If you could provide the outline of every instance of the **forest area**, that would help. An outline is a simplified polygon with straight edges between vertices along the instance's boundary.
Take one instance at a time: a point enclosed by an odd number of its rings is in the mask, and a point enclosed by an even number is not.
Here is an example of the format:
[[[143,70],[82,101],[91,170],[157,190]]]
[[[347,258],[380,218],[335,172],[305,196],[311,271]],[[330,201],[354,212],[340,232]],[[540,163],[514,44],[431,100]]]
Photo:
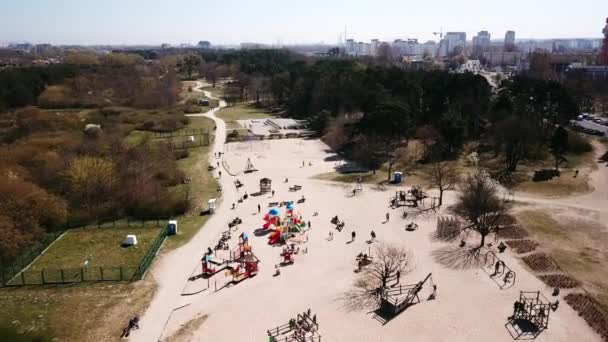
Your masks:
[[[119,54],[98,55],[85,53],[74,53],[65,57],[65,64],[42,67],[10,69],[0,72],[0,142],[3,150],[0,156],[0,261],[7,264],[21,252],[42,239],[45,233],[94,222],[124,218],[149,219],[167,218],[187,212],[190,208],[191,196],[186,186],[180,186],[187,178],[178,166],[178,161],[189,156],[188,149],[177,150],[151,139],[133,142],[128,137],[132,131],[151,132],[172,132],[186,127],[190,121],[184,114],[185,105],[180,102],[181,82],[173,60],[149,62],[137,55]]]

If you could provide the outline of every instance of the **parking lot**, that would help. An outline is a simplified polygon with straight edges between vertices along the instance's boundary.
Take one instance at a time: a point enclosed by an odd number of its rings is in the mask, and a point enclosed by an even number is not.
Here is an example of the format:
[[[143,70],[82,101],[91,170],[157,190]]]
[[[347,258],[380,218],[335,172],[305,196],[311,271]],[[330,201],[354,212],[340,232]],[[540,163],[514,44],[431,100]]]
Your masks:
[[[608,136],[608,118],[601,118],[599,121],[597,116],[587,116],[587,118],[582,118],[582,116],[577,120],[572,122],[572,126],[574,130],[582,132],[588,134],[599,136]],[[603,123],[598,122],[603,120]]]

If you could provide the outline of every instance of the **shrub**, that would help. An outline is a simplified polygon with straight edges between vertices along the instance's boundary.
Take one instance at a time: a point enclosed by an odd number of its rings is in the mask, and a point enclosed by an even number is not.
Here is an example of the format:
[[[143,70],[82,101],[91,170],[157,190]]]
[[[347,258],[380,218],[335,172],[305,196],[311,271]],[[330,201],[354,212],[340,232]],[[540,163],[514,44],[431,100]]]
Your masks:
[[[184,159],[189,157],[190,153],[189,153],[188,149],[183,149],[179,150],[175,150],[174,153],[175,159],[178,160]]]
[[[533,178],[533,181],[536,182],[551,180],[552,178],[560,176],[560,172],[557,170],[551,169],[547,169],[545,170],[535,171]]]
[[[568,139],[568,152],[575,154],[581,154],[589,152],[593,150],[591,143],[584,137],[578,134],[573,132],[569,132]]]

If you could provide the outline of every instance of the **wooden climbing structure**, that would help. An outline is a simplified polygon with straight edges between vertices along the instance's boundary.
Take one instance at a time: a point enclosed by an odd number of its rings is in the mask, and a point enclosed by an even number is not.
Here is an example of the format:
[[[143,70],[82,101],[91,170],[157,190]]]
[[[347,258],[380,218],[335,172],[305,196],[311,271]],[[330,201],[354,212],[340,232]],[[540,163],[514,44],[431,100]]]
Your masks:
[[[403,206],[418,207],[425,199],[429,197],[420,187],[414,185],[410,190],[404,191],[397,191],[394,197],[390,198],[390,206],[394,208],[397,207]]]
[[[310,308],[308,310],[300,314],[295,318],[290,319],[288,323],[276,327],[271,329],[267,330],[270,342],[321,342],[321,336],[319,333],[319,327],[316,315],[312,314]]]
[[[249,157],[247,160],[246,166],[244,172],[245,173],[251,173],[257,171],[258,171],[254,166]]]
[[[421,297],[425,299],[434,299],[436,295],[436,287],[432,279],[432,275],[430,272],[423,280],[415,284],[401,285],[384,289],[383,293],[381,295],[380,306],[379,310],[387,314],[396,316],[410,306],[421,302]],[[426,292],[429,296],[425,296]]]

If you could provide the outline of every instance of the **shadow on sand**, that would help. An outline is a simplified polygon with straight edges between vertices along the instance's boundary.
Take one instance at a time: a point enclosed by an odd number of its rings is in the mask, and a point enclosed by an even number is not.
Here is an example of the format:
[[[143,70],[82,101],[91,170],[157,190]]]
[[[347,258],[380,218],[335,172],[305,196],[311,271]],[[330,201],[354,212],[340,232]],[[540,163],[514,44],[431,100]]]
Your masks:
[[[433,251],[432,254],[433,258],[440,264],[448,268],[459,270],[465,270],[482,267],[482,263],[480,259],[480,248],[476,247],[467,247],[449,246]]]

